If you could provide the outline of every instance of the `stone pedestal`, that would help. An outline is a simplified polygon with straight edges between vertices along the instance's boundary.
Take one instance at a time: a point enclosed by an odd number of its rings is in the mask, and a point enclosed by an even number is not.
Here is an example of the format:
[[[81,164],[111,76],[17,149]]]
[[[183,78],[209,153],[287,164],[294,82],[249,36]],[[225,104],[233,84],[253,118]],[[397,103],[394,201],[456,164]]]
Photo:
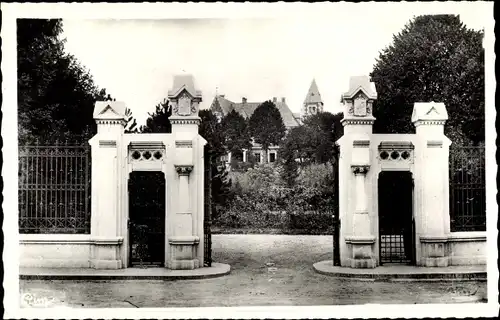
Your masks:
[[[111,237],[92,237],[91,241],[93,244],[91,253],[93,257],[91,260],[91,267],[97,269],[120,269],[124,267],[122,260],[120,256],[120,247],[123,242],[123,237],[115,237],[114,239]]]
[[[200,262],[194,254],[195,249],[199,243],[199,237],[195,236],[174,236],[169,238],[169,242],[171,246],[171,255],[168,261],[168,269],[177,269],[188,270],[195,269],[200,267]]]

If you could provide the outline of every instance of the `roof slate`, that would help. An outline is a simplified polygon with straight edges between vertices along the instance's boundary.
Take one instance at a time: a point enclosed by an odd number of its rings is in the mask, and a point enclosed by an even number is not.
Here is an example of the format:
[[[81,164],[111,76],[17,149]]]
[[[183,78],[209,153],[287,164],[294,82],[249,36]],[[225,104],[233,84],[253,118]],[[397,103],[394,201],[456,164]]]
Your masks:
[[[236,103],[229,100],[222,96],[218,95],[214,99],[212,106],[214,106],[216,100],[217,101],[224,115],[225,116],[234,109],[237,112],[241,115],[246,119],[249,119],[253,113],[262,102],[256,102]],[[282,119],[286,128],[299,126],[298,122],[294,115],[286,103],[282,102],[274,102],[274,103],[280,112]]]

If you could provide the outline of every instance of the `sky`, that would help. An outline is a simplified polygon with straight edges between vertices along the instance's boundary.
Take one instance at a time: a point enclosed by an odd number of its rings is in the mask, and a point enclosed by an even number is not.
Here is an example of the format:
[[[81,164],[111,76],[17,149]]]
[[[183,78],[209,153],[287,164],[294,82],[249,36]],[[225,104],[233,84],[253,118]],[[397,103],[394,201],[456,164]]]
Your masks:
[[[143,124],[156,105],[166,97],[175,74],[187,73],[194,75],[197,88],[203,92],[202,109],[209,108],[216,93],[223,94],[230,100],[238,103],[245,96],[250,103],[284,97],[292,112],[299,112],[313,78],[317,84],[325,105],[324,110],[333,113],[341,111],[340,95],[348,89],[349,77],[357,75],[369,75],[381,50],[390,45],[393,37],[416,15],[432,13],[448,13],[459,14],[463,22],[470,28],[478,30],[484,27],[484,11],[480,7],[456,5],[443,12],[428,6],[405,6],[396,5],[375,6],[340,7],[336,10],[307,10],[299,15],[268,15],[260,18],[174,19],[80,20],[73,18],[63,20],[67,52],[71,53],[89,70],[98,86],[105,89],[116,99],[124,102],[132,111],[139,124]]]

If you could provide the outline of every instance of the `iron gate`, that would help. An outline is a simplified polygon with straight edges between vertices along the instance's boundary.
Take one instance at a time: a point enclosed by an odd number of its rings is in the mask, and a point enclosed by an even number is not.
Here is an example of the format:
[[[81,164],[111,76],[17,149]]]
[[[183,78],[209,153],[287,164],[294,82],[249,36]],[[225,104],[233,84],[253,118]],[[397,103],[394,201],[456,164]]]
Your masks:
[[[334,152],[333,173],[335,182],[334,187],[334,200],[333,217],[332,215],[333,223],[333,266],[340,266],[340,232],[339,199],[339,166],[340,148],[335,145]]]
[[[147,172],[135,171],[130,174],[128,189],[129,193],[129,217],[130,257],[130,265],[149,265],[164,266],[165,250],[165,178],[163,172]]]
[[[485,147],[464,147],[452,145],[450,149],[450,180],[449,184],[451,231],[486,231],[486,206],[485,151]]]
[[[415,264],[415,256],[413,206],[413,180],[411,172],[403,171],[384,171],[379,174],[378,185],[379,216],[380,260],[380,264],[389,263],[398,263]]]
[[[60,144],[56,139],[54,145],[31,145],[19,146],[18,174],[19,178],[18,192],[19,198],[18,206],[19,210],[19,232],[23,234],[28,233],[40,233],[44,234],[63,233],[90,234],[91,187],[90,180],[91,172],[90,147],[87,142],[66,141]]]
[[[211,229],[212,203],[212,190],[211,186],[212,174],[212,162],[210,157],[207,151],[208,147],[205,145],[204,166],[204,267],[211,267],[212,261],[211,248],[212,244]]]

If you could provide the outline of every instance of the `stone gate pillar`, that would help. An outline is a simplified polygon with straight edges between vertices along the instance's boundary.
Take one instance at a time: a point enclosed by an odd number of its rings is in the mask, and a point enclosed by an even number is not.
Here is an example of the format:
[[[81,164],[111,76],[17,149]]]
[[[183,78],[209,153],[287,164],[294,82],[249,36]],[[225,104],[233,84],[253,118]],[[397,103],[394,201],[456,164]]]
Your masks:
[[[370,173],[370,143],[373,123],[375,119],[372,114],[372,105],[377,96],[376,89],[367,76],[359,76],[350,78],[349,91],[342,95],[342,101],[345,107],[342,123],[344,127],[344,136],[337,141],[340,147],[339,171],[340,247],[341,265],[354,268],[374,268],[376,264],[376,255],[374,251],[375,238],[372,228],[372,215],[369,195],[372,183],[372,177]]]
[[[415,218],[416,222],[417,258],[417,263],[422,266],[434,267],[443,266],[448,266],[449,262],[447,251],[447,241],[450,230],[449,199],[449,147],[451,142],[444,134],[444,125],[448,117],[445,105],[441,103],[431,102],[427,103],[415,103],[412,116],[412,121],[416,127],[417,143],[415,148],[416,168],[415,182],[416,206]]]
[[[125,123],[125,106],[122,102],[110,101],[100,101],[96,103],[93,116],[97,124],[97,134],[88,142],[91,146],[92,167],[91,176],[92,185],[91,192],[92,201],[91,214],[91,239],[92,243],[91,262],[91,267],[98,269],[118,269],[123,267],[119,249],[124,239],[120,235],[119,221],[120,217],[119,191],[121,187],[119,183],[121,160],[119,155]]]
[[[169,90],[168,97],[172,107],[172,115],[169,119],[171,123],[175,143],[173,159],[175,180],[171,182],[174,186],[171,190],[170,200],[174,211],[169,219],[168,239],[170,250],[167,263],[167,267],[171,269],[194,269],[203,266],[203,229],[204,211],[203,207],[204,197],[203,189],[204,179],[204,171],[203,152],[206,142],[198,133],[198,128],[201,121],[199,115],[199,104],[202,100],[201,91],[195,89],[193,76],[189,75],[174,76],[173,90]]]

